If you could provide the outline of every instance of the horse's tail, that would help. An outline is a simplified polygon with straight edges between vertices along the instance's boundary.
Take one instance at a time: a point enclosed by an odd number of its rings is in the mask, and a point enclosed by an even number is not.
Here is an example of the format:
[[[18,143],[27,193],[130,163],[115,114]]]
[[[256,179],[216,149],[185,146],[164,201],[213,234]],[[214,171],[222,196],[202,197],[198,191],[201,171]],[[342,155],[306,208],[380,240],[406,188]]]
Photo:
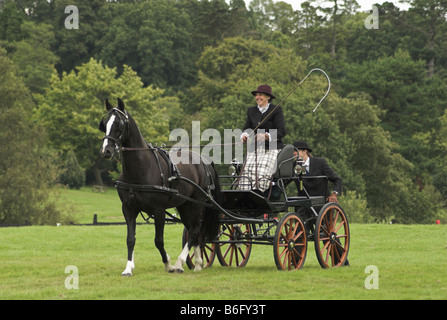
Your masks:
[[[219,231],[219,215],[220,211],[218,209],[211,207],[206,207],[204,213],[203,224],[205,235],[205,241],[209,242],[213,241],[216,237]],[[221,195],[220,184],[218,174],[214,165],[214,163],[211,163],[212,173],[212,182],[215,188],[211,190],[211,194],[214,200],[220,205],[221,203]]]

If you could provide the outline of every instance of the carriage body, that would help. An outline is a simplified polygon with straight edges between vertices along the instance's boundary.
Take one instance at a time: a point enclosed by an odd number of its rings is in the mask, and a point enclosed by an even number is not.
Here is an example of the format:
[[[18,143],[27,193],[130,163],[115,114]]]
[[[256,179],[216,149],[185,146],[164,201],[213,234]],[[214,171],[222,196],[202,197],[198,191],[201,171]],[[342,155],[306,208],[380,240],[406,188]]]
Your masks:
[[[223,266],[245,267],[251,254],[252,245],[272,245],[275,263],[279,270],[295,270],[303,267],[306,257],[309,242],[314,242],[315,252],[321,267],[330,268],[348,265],[348,257],[350,242],[350,233],[348,219],[341,206],[336,203],[326,203],[326,195],[310,196],[301,182],[306,179],[321,179],[321,183],[327,183],[327,176],[308,177],[303,175],[300,165],[294,157],[286,156],[281,159],[281,153],[278,158],[278,170],[275,174],[275,181],[272,185],[271,189],[263,193],[258,190],[240,190],[237,183],[240,179],[240,165],[236,163],[232,164],[231,174],[218,176],[221,184],[221,200],[220,231],[218,237],[213,241],[206,244],[202,251],[203,260],[206,267],[210,267],[217,255],[219,263]],[[285,186],[296,183],[301,189],[299,195]],[[272,198],[272,189],[276,185],[276,199]],[[189,258],[186,262],[191,269],[194,265]],[[186,241],[187,233],[185,228],[184,241]],[[278,173],[282,167],[284,174]]]

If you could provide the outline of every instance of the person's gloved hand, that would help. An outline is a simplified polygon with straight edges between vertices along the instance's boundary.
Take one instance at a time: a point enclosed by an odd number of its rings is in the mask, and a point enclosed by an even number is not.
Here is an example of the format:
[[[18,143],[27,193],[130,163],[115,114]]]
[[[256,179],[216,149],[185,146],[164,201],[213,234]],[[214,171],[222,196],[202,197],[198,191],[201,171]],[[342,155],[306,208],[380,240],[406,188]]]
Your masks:
[[[338,203],[337,195],[334,191],[326,200],[328,201],[326,202],[331,202]]]

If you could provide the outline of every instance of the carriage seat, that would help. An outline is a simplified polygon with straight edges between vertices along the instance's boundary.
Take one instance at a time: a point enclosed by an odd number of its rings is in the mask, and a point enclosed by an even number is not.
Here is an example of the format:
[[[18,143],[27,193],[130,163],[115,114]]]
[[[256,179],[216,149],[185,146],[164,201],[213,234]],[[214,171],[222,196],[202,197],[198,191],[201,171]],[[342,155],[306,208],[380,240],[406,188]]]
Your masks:
[[[273,179],[276,180],[282,178],[292,177],[294,173],[294,160],[295,162],[294,154],[294,150],[295,150],[293,145],[287,144],[281,150],[278,155],[277,162],[277,169],[273,176]]]

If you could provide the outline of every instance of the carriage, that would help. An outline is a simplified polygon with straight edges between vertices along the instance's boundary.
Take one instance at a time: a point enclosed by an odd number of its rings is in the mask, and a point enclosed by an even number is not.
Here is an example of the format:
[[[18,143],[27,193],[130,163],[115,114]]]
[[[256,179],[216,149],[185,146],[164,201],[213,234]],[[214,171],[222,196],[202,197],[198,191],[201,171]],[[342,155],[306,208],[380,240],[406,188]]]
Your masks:
[[[127,227],[128,262],[122,275],[131,275],[135,267],[134,256],[136,217],[143,212],[155,221],[155,245],[159,250],[167,272],[182,272],[184,263],[198,271],[213,264],[216,256],[221,265],[240,267],[247,265],[253,244],[273,246],[274,261],[279,270],[294,270],[302,268],[306,258],[309,242],[314,242],[317,259],[323,268],[346,266],[350,243],[350,234],[347,216],[338,203],[326,203],[326,195],[310,196],[303,184],[304,179],[321,179],[321,183],[327,183],[326,176],[310,177],[303,175],[302,162],[294,156],[295,148],[287,144],[278,155],[276,171],[272,178],[271,188],[266,195],[255,189],[242,190],[238,185],[243,174],[242,165],[236,161],[232,162],[230,175],[218,175],[212,163],[204,163],[203,158],[193,152],[180,150],[178,154],[186,155],[188,164],[174,165],[168,152],[146,143],[135,122],[124,107],[124,102],[118,98],[118,104],[115,108],[106,100],[107,113],[100,122],[100,130],[105,133],[101,153],[106,158],[111,158],[118,150],[122,155],[122,174],[116,183]],[[167,214],[173,218],[165,209],[176,207],[185,226],[182,239],[183,250],[173,267],[170,263],[170,258],[164,249],[163,232]],[[296,184],[300,192],[289,192],[286,186],[291,183]],[[190,248],[195,249],[190,256]]]
[[[215,240],[206,244],[201,250],[204,267],[211,267],[216,257],[222,266],[245,267],[250,257],[252,246],[256,244],[273,246],[274,261],[278,270],[294,270],[302,268],[305,262],[309,242],[314,242],[315,251],[317,259],[322,268],[329,268],[347,265],[350,241],[349,223],[345,213],[338,203],[326,203],[327,195],[310,196],[302,182],[306,179],[318,180],[327,186],[328,181],[326,176],[306,176],[302,164],[302,160],[294,156],[294,146],[286,145],[278,155],[277,164],[277,170],[273,176],[270,189],[263,193],[256,189],[244,190],[239,189],[238,181],[243,177],[242,164],[235,159],[229,168],[229,175],[220,175],[219,180],[223,186],[228,186],[221,189],[222,202],[220,206],[219,233]],[[193,255],[188,257],[186,262],[190,270],[194,268]],[[183,234],[183,245],[187,242],[188,231],[185,227]],[[294,181],[300,192],[292,188],[286,186]],[[273,198],[272,190],[277,194]]]

